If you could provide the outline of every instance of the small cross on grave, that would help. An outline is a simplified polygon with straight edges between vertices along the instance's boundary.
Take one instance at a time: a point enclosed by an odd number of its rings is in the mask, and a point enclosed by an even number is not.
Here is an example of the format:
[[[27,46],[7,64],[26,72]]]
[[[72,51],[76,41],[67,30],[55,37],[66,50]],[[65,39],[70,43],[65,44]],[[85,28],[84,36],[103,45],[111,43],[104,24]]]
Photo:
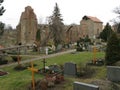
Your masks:
[[[31,62],[31,67],[28,67],[28,71],[29,69],[32,73],[32,90],[35,90],[35,83],[34,76],[34,72],[38,72],[38,69],[35,69],[33,66],[33,62]]]
[[[45,63],[48,63],[45,61],[45,57],[42,62],[43,62],[43,73],[45,73]]]
[[[21,58],[20,57],[20,49],[18,47],[18,53],[17,57],[18,65],[20,65]]]
[[[96,61],[96,56],[97,48],[95,47],[93,47],[93,62],[95,65]]]

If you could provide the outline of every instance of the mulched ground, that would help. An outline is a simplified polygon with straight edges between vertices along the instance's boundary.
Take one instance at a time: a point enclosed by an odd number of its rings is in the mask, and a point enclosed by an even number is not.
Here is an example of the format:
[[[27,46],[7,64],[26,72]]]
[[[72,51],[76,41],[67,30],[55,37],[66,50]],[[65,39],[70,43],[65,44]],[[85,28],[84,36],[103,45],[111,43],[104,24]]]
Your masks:
[[[70,82],[67,80],[64,81],[58,84],[56,84],[52,87],[47,87],[47,89],[36,88],[35,90],[65,90],[66,87],[65,84]],[[32,90],[31,85],[29,85],[27,90]],[[35,86],[38,87],[40,86]],[[38,83],[38,85],[39,85],[39,84]]]

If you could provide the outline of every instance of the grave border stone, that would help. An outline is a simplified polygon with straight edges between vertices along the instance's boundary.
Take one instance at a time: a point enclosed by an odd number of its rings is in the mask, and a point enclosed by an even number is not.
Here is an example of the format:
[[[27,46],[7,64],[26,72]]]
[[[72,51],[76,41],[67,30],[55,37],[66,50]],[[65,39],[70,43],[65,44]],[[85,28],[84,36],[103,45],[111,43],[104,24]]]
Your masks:
[[[99,86],[93,85],[94,84],[89,84],[81,82],[79,82],[75,81],[73,84],[73,90],[99,90]]]

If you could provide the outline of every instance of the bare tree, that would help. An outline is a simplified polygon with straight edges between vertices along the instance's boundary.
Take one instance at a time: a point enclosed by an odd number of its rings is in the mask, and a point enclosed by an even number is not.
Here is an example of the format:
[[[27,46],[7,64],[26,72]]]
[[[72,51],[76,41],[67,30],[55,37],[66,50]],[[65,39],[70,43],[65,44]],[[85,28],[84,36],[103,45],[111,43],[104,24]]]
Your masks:
[[[5,2],[3,1],[5,0],[0,0],[0,4],[1,8],[0,6],[0,16],[2,16],[5,11],[4,7],[2,6],[1,5],[1,3]]]
[[[120,33],[120,6],[117,7],[112,11],[118,15],[116,19],[113,19],[114,24],[114,28],[117,33]]]
[[[1,8],[0,6],[0,16],[2,16],[5,11],[4,7],[2,6],[1,5],[1,3],[5,2],[3,1],[5,0],[0,0],[0,4]],[[5,24],[1,22],[0,23],[0,36],[3,34],[4,30],[3,31]]]
[[[114,12],[115,13],[119,15],[120,18],[120,6],[119,6],[117,7],[113,10]]]

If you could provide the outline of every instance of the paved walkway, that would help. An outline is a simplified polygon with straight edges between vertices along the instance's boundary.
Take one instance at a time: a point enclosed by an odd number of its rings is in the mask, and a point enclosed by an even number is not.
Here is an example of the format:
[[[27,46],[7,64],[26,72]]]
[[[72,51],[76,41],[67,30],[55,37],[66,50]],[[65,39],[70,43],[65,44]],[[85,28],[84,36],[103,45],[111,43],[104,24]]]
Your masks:
[[[77,50],[73,49],[72,50],[68,50],[66,51],[60,52],[53,54],[41,56],[37,57],[38,58],[29,59],[22,61],[21,60],[21,64],[33,61],[39,60],[44,58],[48,58],[56,56],[61,55],[68,53],[75,52]],[[18,62],[14,62],[16,63],[4,64],[6,65],[0,65],[0,68],[8,66],[10,66],[18,64]]]

